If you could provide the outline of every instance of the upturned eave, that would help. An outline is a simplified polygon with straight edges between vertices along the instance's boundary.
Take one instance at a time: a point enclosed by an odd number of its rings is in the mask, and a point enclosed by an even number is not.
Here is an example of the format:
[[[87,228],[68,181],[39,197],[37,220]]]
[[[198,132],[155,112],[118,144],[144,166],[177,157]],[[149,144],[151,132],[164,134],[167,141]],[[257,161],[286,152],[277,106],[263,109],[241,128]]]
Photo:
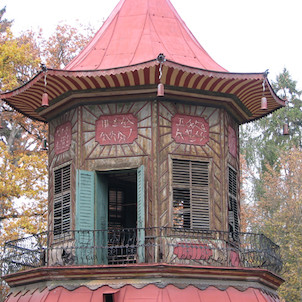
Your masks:
[[[43,110],[51,110],[53,104],[57,104],[57,100],[68,93],[81,93],[85,100],[85,91],[88,95],[91,91],[104,90],[115,90],[119,89],[128,90],[139,89],[143,87],[152,86],[156,85],[160,82],[171,89],[175,89],[186,90],[187,94],[194,93],[200,93],[224,96],[235,99],[238,107],[246,108],[248,114],[240,119],[238,123],[246,123],[265,116],[281,107],[285,106],[285,101],[279,98],[273,90],[266,76],[266,73],[235,73],[206,70],[183,65],[167,60],[162,67],[162,74],[160,79],[160,66],[156,59],[154,60],[130,66],[100,70],[87,70],[73,71],[67,70],[49,69],[45,72],[40,72],[31,80],[22,86],[12,91],[0,94],[0,98],[12,107],[23,114],[35,120],[47,122]],[[48,93],[50,102],[50,106],[46,108],[41,107],[41,99],[44,92]],[[260,109],[261,99],[264,95],[267,99],[268,103],[268,109],[264,110]],[[154,100],[156,97],[156,89],[154,89]],[[213,104],[215,107],[215,102],[213,99]],[[207,105],[211,106],[211,102]]]

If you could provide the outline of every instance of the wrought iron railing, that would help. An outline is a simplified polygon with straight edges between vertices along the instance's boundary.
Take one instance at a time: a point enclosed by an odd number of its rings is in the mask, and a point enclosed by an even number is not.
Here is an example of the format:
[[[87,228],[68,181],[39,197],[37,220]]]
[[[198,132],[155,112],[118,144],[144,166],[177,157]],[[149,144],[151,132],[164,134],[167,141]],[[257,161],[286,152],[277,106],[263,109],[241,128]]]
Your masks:
[[[4,257],[2,261],[2,269],[4,274],[8,274],[31,268],[46,266],[62,266],[107,264],[112,265],[139,263],[153,263],[182,264],[202,266],[214,266],[256,268],[264,268],[276,273],[280,272],[282,265],[279,247],[264,235],[249,233],[231,233],[219,231],[166,228],[148,228],[144,229],[123,229],[72,231],[59,234],[51,232],[47,232],[5,243]]]

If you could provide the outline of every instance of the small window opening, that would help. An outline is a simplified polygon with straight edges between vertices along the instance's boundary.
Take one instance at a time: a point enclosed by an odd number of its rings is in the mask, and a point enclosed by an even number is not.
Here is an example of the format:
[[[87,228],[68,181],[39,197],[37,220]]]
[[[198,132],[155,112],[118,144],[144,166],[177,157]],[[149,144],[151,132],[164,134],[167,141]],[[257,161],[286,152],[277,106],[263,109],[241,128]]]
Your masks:
[[[114,294],[112,293],[108,293],[110,294],[104,294],[103,297],[103,302],[114,302]]]

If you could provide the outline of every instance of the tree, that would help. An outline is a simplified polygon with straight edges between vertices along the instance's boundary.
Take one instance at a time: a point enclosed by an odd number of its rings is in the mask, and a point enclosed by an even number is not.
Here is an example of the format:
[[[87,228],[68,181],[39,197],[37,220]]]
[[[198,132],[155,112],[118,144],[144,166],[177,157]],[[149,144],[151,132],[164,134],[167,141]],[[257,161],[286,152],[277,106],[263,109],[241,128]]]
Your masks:
[[[11,19],[10,21],[6,19],[3,19],[3,17],[6,11],[6,7],[5,7],[1,9],[0,10],[0,33],[5,32],[8,27],[9,29],[12,23]]]
[[[296,302],[301,301],[302,295],[302,223],[302,150],[294,147],[287,152],[282,153],[279,160],[279,170],[275,169],[273,166],[267,165],[266,170],[263,175],[263,193],[258,202],[246,208],[250,225],[254,231],[263,233],[280,246],[284,266],[282,276],[286,281],[279,289],[280,295],[287,301]]]
[[[47,212],[47,155],[41,144],[46,137],[47,131],[47,125],[33,121],[21,115],[1,101],[0,106],[0,120],[1,124],[0,131],[0,260],[3,252],[2,248],[5,241],[23,237],[27,234],[34,234],[46,230]],[[48,68],[58,68],[63,67],[76,55],[77,51],[83,47],[84,43],[88,38],[82,33],[78,33],[76,29],[68,26],[60,25],[48,41],[44,39],[41,30],[37,33],[29,31],[23,33],[17,38],[10,30],[10,22],[2,19],[5,9],[0,11],[0,89],[4,91],[11,90],[25,83],[39,71],[41,62],[45,62]],[[0,285],[0,301],[4,298],[7,289],[4,284]]]
[[[92,36],[94,30],[89,26],[85,26],[78,24],[76,28],[69,25],[59,24],[56,28],[55,32],[48,40],[43,42],[43,52],[42,56],[44,57],[46,66],[49,68],[64,68],[83,48],[87,43]]]
[[[262,181],[259,176],[266,171],[267,165],[272,166],[278,169],[278,162],[281,154],[289,150],[294,146],[298,147],[302,145],[302,101],[300,98],[301,92],[297,88],[297,82],[292,79],[288,71],[285,68],[282,73],[277,76],[276,81],[272,85],[277,94],[282,98],[287,98],[287,106],[278,110],[267,116],[259,120],[241,127],[240,132],[241,154],[244,155],[248,168],[253,172],[250,180],[253,185],[253,192],[255,201],[262,193]],[[283,135],[283,127],[285,123],[289,123],[289,135]]]
[[[81,49],[87,39],[83,34],[77,32],[76,29],[69,26],[59,25],[54,34],[50,37],[49,41],[44,40],[41,31],[37,34],[31,31],[24,32],[20,37],[14,37],[8,25],[5,32],[0,33],[0,88],[5,91],[10,90],[24,84],[39,71],[42,58],[47,62],[54,62],[51,67],[59,67],[63,64],[67,64],[72,59],[76,52],[76,49]],[[33,162],[32,169],[34,164],[39,165],[39,172],[42,173],[41,177],[45,176],[47,171],[40,167],[41,162],[45,165],[44,153],[41,146],[42,141],[46,138],[47,129],[45,124],[33,121],[16,112],[7,105],[2,102],[0,109],[1,119],[0,140],[2,151],[0,157],[5,165],[5,167],[9,167],[10,171],[18,175],[22,175],[21,170],[29,167],[24,165],[20,166],[20,160],[30,157]],[[28,192],[24,189],[3,192],[5,187],[2,187],[0,193],[1,198],[6,200],[6,202],[2,200],[0,212],[0,222],[6,219],[16,218],[22,214],[16,212],[13,203],[12,199],[22,196],[27,196]],[[20,179],[16,180],[16,176],[10,179],[15,182],[13,186],[17,187],[20,186]],[[31,177],[36,180],[38,176],[33,174],[27,174],[26,177],[30,181]],[[6,170],[1,170],[1,176],[3,180],[7,177]],[[37,152],[43,153],[42,157],[36,156]],[[46,186],[38,190],[46,190]],[[10,208],[9,215],[5,212]],[[89,29],[90,33],[93,31]]]
[[[22,85],[32,77],[36,74],[39,69],[40,61],[40,57],[39,50],[35,42],[32,38],[30,31],[28,34],[24,34],[17,38],[15,38],[9,28],[0,35],[0,89],[3,91],[7,91]]]
[[[34,151],[27,154],[22,152],[17,155],[10,152],[8,147],[2,142],[0,142],[1,161],[0,162],[0,247],[7,241],[23,237],[26,234],[34,234],[46,230],[47,212],[47,195],[46,191],[47,187],[47,156],[46,152]],[[4,257],[0,248],[0,258]]]
[[[280,295],[287,301],[301,301],[302,295],[302,251],[301,247],[302,233],[301,223],[302,215],[302,188],[301,184],[302,178],[302,153],[301,149],[302,143],[302,108],[301,93],[297,88],[297,84],[285,68],[278,76],[272,86],[280,97],[287,99],[287,106],[274,112],[268,116],[241,128],[241,155],[243,164],[243,175],[249,175],[243,179],[245,193],[242,199],[242,209],[247,228],[253,232],[265,234],[280,246],[284,265],[284,269],[282,275],[286,281],[280,288]],[[282,128],[286,122],[289,126],[289,135],[283,135]]]

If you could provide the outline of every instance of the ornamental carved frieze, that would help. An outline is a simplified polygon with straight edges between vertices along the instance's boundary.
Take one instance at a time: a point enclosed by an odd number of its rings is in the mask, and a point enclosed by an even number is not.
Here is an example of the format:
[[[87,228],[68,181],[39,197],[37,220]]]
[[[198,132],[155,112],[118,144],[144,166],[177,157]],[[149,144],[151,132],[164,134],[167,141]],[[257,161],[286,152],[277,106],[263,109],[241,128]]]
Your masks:
[[[178,143],[190,144],[195,145],[200,145],[202,146],[208,143],[209,139],[209,125],[207,121],[203,117],[186,115],[182,114],[177,114],[172,117],[172,138]]]
[[[54,135],[54,150],[56,155],[58,155],[67,151],[68,151],[71,145],[72,137],[72,126],[71,122],[67,122],[65,123],[60,125],[56,127]]]
[[[110,145],[129,144],[133,143],[136,138],[138,134],[137,119],[133,114],[117,114],[113,115],[103,115],[99,117],[96,121],[96,127],[95,134],[96,132],[95,140],[101,145]]]
[[[229,153],[235,157],[237,157],[237,136],[235,130],[230,125],[228,128],[228,141]]]

